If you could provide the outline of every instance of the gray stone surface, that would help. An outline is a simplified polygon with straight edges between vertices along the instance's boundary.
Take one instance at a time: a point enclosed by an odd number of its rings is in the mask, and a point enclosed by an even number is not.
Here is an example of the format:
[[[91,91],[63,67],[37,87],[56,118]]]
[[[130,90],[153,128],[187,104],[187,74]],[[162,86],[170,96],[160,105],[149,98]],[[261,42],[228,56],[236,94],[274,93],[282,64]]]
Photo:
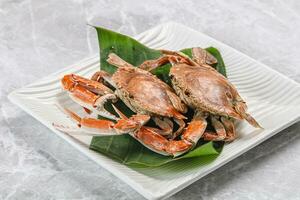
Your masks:
[[[55,0],[49,1],[27,0],[0,0],[0,89],[0,199],[144,199],[127,185],[87,158],[20,109],[8,101],[7,94],[14,89],[19,88],[61,68],[96,53],[98,48],[94,30],[89,27],[87,23],[104,26],[128,34],[134,35],[160,23],[172,20],[186,25],[209,35],[245,53],[293,79],[300,82],[300,38],[300,1],[294,0],[282,1],[284,0],[264,1],[253,0],[245,1],[149,1],[113,1]],[[173,196],[169,199],[300,199],[300,175],[299,171],[300,159],[300,123],[297,123],[255,148]]]

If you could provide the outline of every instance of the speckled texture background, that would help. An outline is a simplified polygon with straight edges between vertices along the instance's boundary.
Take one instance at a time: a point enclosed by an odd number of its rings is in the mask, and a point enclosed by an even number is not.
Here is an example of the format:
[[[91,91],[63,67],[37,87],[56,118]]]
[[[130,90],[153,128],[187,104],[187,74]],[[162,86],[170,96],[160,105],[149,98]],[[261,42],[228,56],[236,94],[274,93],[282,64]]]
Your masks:
[[[95,32],[88,24],[100,25],[127,34],[134,35],[160,23],[172,20],[186,25],[209,35],[243,52],[300,83],[300,38],[300,0],[278,0],[261,2],[257,0],[241,1],[145,1],[113,1],[55,0],[49,1],[27,0],[0,0],[0,89],[0,199],[144,199],[140,195],[119,179],[97,165],[23,111],[8,101],[7,97],[8,93],[75,62],[99,52]],[[193,184],[169,199],[300,199],[300,122],[281,132],[267,141]]]

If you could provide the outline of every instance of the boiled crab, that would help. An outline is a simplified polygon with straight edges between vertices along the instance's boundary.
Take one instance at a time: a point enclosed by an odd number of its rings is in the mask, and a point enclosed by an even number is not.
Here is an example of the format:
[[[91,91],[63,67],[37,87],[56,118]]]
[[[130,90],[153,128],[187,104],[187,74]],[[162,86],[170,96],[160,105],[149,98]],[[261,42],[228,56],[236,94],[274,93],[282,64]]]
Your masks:
[[[245,101],[241,98],[236,89],[229,81],[229,80],[209,65],[218,62],[211,54],[200,48],[192,48],[193,60],[181,52],[161,51],[164,55],[156,60],[148,60],[141,64],[140,68],[150,71],[166,63],[170,62],[172,65],[169,75],[174,89],[183,102],[195,111],[204,125],[206,122],[206,118],[209,116],[216,133],[206,131],[203,135],[205,140],[209,140],[220,141],[220,140],[231,141],[237,137],[232,119],[247,120],[253,127],[261,127],[252,116],[246,112],[247,107]]]
[[[185,116],[180,113],[186,112],[186,107],[179,98],[168,85],[149,72],[133,66],[120,58],[114,54],[110,54],[107,62],[117,67],[117,71],[112,76],[102,71],[95,74],[91,80],[72,74],[64,76],[62,80],[63,88],[68,91],[71,98],[76,102],[85,108],[93,111],[100,115],[104,113],[108,116],[118,121],[115,123],[108,120],[104,120],[88,118],[82,118],[70,110],[65,109],[66,113],[72,118],[76,120],[81,128],[76,130],[81,131],[84,129],[84,133],[96,135],[128,133],[148,148],[163,155],[171,155],[176,156],[188,151],[195,145],[205,131],[206,123],[202,120],[202,116],[196,114],[193,120],[187,127],[181,135],[181,140],[172,140],[179,135],[185,126],[184,120]],[[119,115],[122,119],[113,116],[104,109],[104,103],[108,100],[114,101],[119,97],[131,110],[138,114],[128,118],[118,110],[116,110]],[[173,118],[176,123],[178,123],[179,127],[170,140],[162,135],[168,135],[173,129],[173,124],[170,118]],[[150,118],[151,116],[161,129],[143,126]],[[63,126],[55,126],[62,131],[71,131]],[[104,83],[106,82],[115,88],[115,93],[110,89]]]

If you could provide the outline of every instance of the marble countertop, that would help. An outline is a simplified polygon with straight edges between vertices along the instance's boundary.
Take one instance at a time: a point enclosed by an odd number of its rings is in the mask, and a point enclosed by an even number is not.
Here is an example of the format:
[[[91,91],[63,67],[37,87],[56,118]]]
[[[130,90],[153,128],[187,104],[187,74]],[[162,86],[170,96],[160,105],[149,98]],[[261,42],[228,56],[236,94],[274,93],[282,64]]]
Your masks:
[[[101,25],[127,34],[134,35],[160,23],[172,20],[186,25],[209,35],[243,52],[300,83],[300,1],[294,0],[282,1],[284,0],[264,1],[253,0],[245,1],[157,1],[108,1],[60,0],[48,1],[26,0],[1,0],[0,5],[0,69],[1,75],[0,84],[1,88],[0,97],[0,199],[144,199],[126,184],[90,160],[26,113],[8,101],[7,97],[8,93],[59,69],[98,52],[98,47],[95,31],[85,24]],[[297,123],[279,133],[275,136],[173,196],[169,199],[300,199],[300,175],[299,171],[300,161],[300,123]]]

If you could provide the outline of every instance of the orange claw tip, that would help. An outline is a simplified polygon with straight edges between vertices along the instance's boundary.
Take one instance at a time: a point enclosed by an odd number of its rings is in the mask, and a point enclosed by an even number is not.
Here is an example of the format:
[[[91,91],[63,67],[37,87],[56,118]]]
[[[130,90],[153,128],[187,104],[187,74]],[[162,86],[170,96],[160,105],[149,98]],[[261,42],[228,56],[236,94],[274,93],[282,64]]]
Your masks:
[[[61,80],[62,85],[65,90],[71,90],[69,89],[73,88],[74,84],[75,84],[73,78],[73,74],[67,74],[69,75],[65,75]]]
[[[63,111],[71,118],[80,124],[81,122],[81,117],[77,115],[77,114],[66,108],[63,108]]]

